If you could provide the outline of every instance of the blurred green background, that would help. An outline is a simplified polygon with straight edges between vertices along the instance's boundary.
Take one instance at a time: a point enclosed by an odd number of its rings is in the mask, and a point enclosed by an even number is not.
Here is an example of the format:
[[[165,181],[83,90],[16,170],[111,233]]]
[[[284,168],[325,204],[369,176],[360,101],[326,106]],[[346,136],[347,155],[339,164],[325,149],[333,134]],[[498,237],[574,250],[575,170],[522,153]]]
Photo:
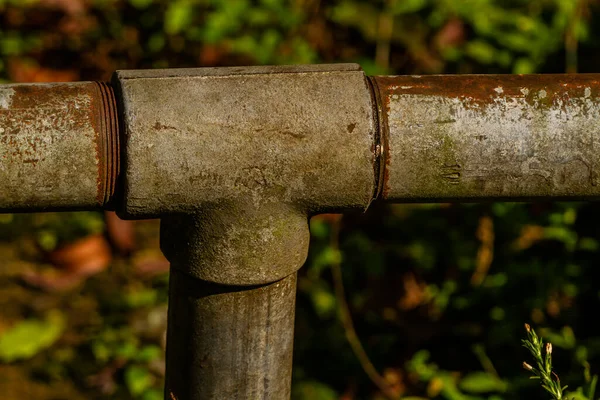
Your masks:
[[[596,320],[600,297],[599,209],[593,203],[545,203],[527,204],[499,203],[475,205],[375,205],[365,213],[319,216],[311,221],[312,245],[306,266],[300,272],[297,310],[293,397],[299,400],[407,399],[490,400],[547,398],[520,365],[528,356],[520,346],[525,321],[554,343],[555,368],[564,383],[574,390],[600,369],[600,325]],[[600,7],[595,0],[171,0],[0,0],[0,80],[5,83],[109,79],[115,69],[341,62],[359,62],[368,74],[503,73],[599,72],[600,67]],[[168,266],[158,249],[158,221],[123,222],[110,213],[88,213],[0,215],[0,397],[8,399],[162,399]]]

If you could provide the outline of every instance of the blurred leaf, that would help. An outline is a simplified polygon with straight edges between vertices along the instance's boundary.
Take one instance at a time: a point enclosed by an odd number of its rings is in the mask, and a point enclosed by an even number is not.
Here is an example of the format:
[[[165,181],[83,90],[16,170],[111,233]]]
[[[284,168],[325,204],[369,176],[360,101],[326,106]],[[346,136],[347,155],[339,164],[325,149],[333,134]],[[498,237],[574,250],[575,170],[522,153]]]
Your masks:
[[[27,359],[32,357],[41,351],[49,347],[57,341],[61,335],[65,327],[65,318],[59,311],[53,311],[48,314],[44,320],[32,319],[22,321],[0,335],[0,360],[7,362],[23,359]]]
[[[135,366],[129,366],[125,371],[125,382],[130,393],[134,396],[139,396],[152,386],[153,378],[147,368],[142,367],[133,365]]]
[[[164,395],[163,391],[156,389],[150,389],[146,391],[142,395],[141,399],[144,400],[164,400]]]
[[[171,3],[167,9],[165,14],[164,27],[166,33],[172,35],[180,33],[190,25],[194,13],[194,9],[191,1],[187,0],[179,0]]]
[[[314,381],[304,382],[296,384],[293,387],[291,399],[294,400],[338,400],[339,398],[337,394],[333,389],[326,385],[322,383]]]
[[[321,318],[333,316],[335,312],[336,308],[336,301],[335,297],[331,291],[315,286],[313,290],[310,291],[310,295],[316,312]]]
[[[467,392],[474,393],[504,392],[507,387],[506,383],[489,373],[485,372],[474,372],[468,374],[460,380],[459,388]]]
[[[136,355],[136,360],[140,362],[148,362],[159,359],[163,354],[163,350],[159,346],[153,345],[151,346],[146,346],[141,349]]]
[[[493,46],[486,42],[481,40],[476,40],[468,43],[465,48],[465,53],[473,58],[479,62],[485,64],[489,64],[493,62],[496,54],[496,50]]]
[[[536,66],[533,62],[532,60],[525,58],[521,58],[517,59],[513,67],[513,73],[516,74],[530,74],[535,72],[536,70]]]
[[[417,12],[423,9],[428,4],[429,0],[401,0],[399,1],[395,1],[392,6],[390,11],[394,14],[398,15],[401,14],[412,13]]]
[[[158,298],[158,294],[156,290],[149,288],[142,288],[133,286],[135,287],[127,289],[124,294],[124,300],[126,305],[131,308],[137,308],[151,306],[155,304]]]

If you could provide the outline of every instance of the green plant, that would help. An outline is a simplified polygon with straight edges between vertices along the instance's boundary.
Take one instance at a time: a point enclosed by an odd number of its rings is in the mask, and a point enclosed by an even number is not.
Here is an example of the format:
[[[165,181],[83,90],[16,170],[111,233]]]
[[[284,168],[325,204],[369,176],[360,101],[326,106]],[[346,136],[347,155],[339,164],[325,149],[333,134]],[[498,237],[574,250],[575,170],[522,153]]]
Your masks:
[[[584,362],[584,377],[587,384],[587,389],[580,387],[575,391],[565,394],[563,393],[568,386],[562,386],[559,377],[552,369],[552,345],[550,342],[544,343],[542,338],[538,336],[534,330],[527,324],[524,325],[527,332],[527,338],[522,341],[524,347],[530,352],[534,359],[536,368],[524,361],[522,366],[533,374],[532,379],[540,379],[542,387],[556,400],[566,399],[573,400],[594,400],[595,390],[597,382],[597,375],[591,376],[589,363]]]
[[[542,387],[551,395],[553,399],[562,400],[564,396],[563,392],[568,386],[561,386],[560,380],[558,376],[552,369],[552,344],[548,342],[544,344],[542,338],[538,336],[528,323],[524,325],[527,332],[527,339],[522,340],[523,345],[533,356],[536,367],[532,366],[526,362],[523,362],[523,367],[533,374],[532,379],[540,379]]]

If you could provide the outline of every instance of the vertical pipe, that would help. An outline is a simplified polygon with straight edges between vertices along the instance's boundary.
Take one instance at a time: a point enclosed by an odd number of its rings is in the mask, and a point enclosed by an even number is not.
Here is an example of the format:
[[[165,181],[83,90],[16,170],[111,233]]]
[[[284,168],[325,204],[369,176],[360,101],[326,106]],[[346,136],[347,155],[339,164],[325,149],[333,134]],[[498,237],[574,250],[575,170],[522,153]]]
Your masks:
[[[294,318],[296,278],[296,273],[276,282],[265,285],[249,287],[228,286],[202,281],[172,268],[170,279],[165,400],[214,400],[218,399],[237,400],[255,399],[286,400],[290,397]]]
[[[161,248],[171,263],[168,324],[165,399],[170,400],[244,400],[248,399],[288,400],[290,396],[295,304],[296,272],[305,262],[309,238],[307,217],[286,206],[271,205],[263,208],[241,203],[208,207],[196,214],[181,214],[164,216],[161,221]]]

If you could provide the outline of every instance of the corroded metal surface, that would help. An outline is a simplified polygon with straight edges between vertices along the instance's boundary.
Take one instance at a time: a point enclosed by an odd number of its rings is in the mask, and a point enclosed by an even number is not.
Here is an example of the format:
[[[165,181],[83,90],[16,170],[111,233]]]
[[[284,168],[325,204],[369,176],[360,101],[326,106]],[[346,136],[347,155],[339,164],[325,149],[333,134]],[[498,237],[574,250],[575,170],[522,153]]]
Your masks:
[[[308,215],[323,211],[368,207],[375,191],[374,165],[376,161],[374,150],[375,126],[370,88],[362,70],[356,65],[225,68],[117,72],[115,80],[122,97],[126,159],[124,163],[124,198],[122,215],[133,218],[170,214],[198,214],[197,225],[181,228],[179,223],[169,223],[173,230],[165,238],[183,228],[193,240],[189,250],[198,262],[185,264],[185,272],[198,278],[222,284],[249,285],[273,282],[295,272],[304,262],[308,247]],[[165,218],[186,223],[186,216]]]
[[[212,282],[231,285],[252,285],[268,283],[281,279],[297,271],[305,262],[308,250],[310,236],[306,214],[286,205],[280,204],[273,204],[268,207],[257,207],[241,200],[236,203],[216,206],[208,205],[196,214],[180,214],[163,216],[161,220],[161,248],[171,265],[197,278]]]
[[[265,286],[243,288],[230,287],[201,282],[172,268],[170,282],[165,399],[192,400],[238,400],[255,399],[288,400],[290,396],[295,301],[296,273],[282,280]]]
[[[541,198],[594,199],[600,195],[598,180],[600,157],[600,75],[558,75],[504,76],[482,75],[478,76],[403,76],[371,78],[380,99],[380,123],[387,138],[383,198],[396,202],[417,201],[467,201],[507,199],[512,200]]]
[[[119,176],[119,129],[115,99],[109,86],[92,83],[0,86],[0,211],[106,207],[114,201],[121,215],[130,218],[161,216],[161,247],[172,265],[165,397],[170,400],[221,399],[289,399],[290,387],[296,272],[305,261],[309,242],[308,217],[318,212],[365,209],[376,196],[389,201],[458,201],[537,198],[596,199],[600,193],[598,179],[600,120],[600,75],[375,77],[367,79],[357,65],[188,69],[118,72],[113,79],[120,99],[125,159],[123,173]],[[117,178],[121,179],[123,192],[113,198]]]
[[[326,66],[215,68],[116,72],[115,83],[122,94],[125,144],[127,159],[124,164],[125,183],[123,215],[131,217],[155,216],[161,213],[194,212],[212,204],[217,205],[247,200],[257,207],[268,207],[272,204],[284,203],[310,213],[350,207],[366,208],[372,199],[374,189],[373,166],[374,161],[373,142],[375,131],[370,90],[364,75],[358,65],[341,65]]]
[[[4,211],[31,211],[63,209],[85,209],[103,207],[108,203],[113,192],[118,171],[116,112],[115,99],[111,88],[105,84],[92,82],[77,83],[4,85],[0,87],[0,209]]]

